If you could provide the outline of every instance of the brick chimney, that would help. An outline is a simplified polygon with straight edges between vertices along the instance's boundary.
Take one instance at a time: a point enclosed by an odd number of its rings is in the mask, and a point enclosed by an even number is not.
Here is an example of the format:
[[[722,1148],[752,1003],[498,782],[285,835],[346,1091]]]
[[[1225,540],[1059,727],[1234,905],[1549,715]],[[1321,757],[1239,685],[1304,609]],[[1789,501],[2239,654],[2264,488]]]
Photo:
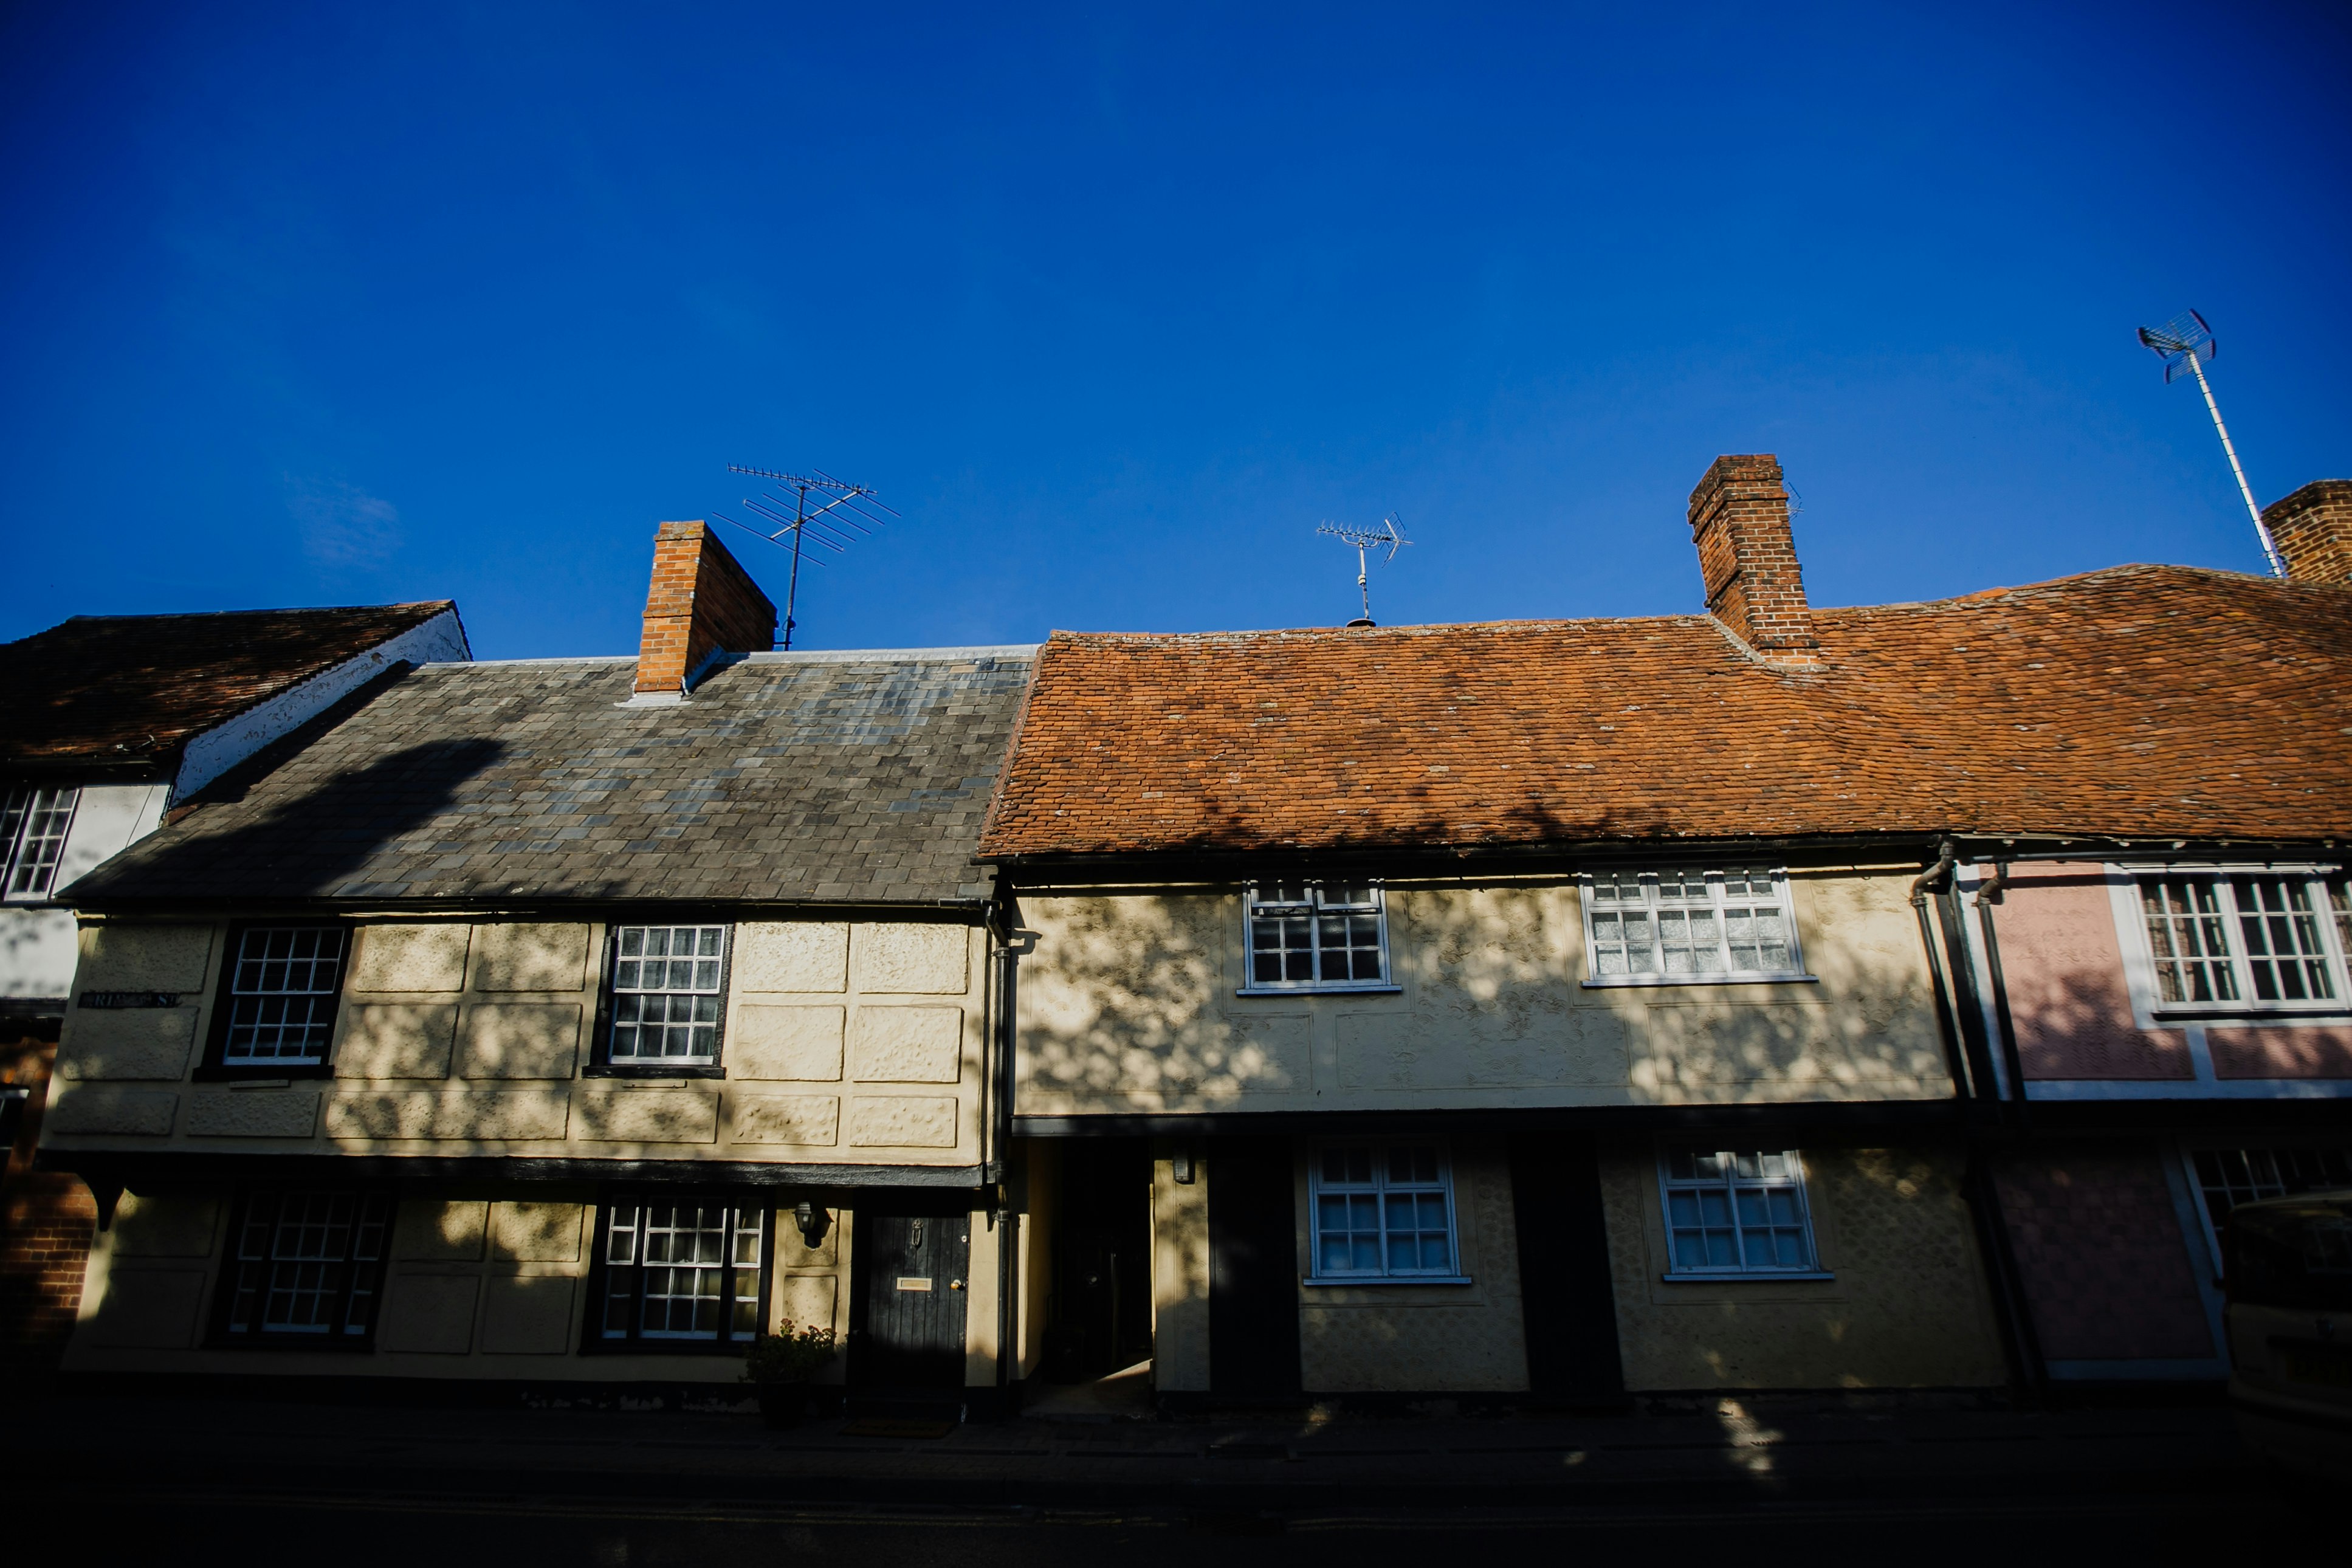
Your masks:
[[[1707,610],[1761,657],[1779,665],[1813,664],[1818,645],[1793,544],[1782,471],[1774,455],[1718,456],[1689,500],[1688,517],[1702,571]]]
[[[772,647],[777,617],[774,606],[701,520],[661,522],[657,529],[649,594],[645,612],[635,691],[639,700],[679,700],[703,671],[713,654],[767,651]]]
[[[2342,585],[2352,584],[2352,480],[2325,479],[2309,483],[2263,510],[2263,518],[2291,580]]]

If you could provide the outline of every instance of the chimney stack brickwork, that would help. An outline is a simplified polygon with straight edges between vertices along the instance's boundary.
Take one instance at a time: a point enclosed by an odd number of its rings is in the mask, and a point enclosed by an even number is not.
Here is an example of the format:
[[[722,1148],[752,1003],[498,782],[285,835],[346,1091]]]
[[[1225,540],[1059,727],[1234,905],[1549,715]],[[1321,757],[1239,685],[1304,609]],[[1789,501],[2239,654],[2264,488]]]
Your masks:
[[[1719,456],[1690,497],[1688,517],[1699,558],[1708,609],[1760,656],[1775,663],[1810,665],[1819,646],[1793,543],[1781,468],[1773,455]]]
[[[662,522],[657,529],[649,594],[645,613],[635,689],[638,695],[682,694],[688,679],[715,650],[741,653],[767,651],[772,647],[777,619],[774,606],[701,520]]]
[[[2325,479],[2307,484],[2263,510],[2263,518],[2291,580],[2340,585],[2352,585],[2352,480]]]

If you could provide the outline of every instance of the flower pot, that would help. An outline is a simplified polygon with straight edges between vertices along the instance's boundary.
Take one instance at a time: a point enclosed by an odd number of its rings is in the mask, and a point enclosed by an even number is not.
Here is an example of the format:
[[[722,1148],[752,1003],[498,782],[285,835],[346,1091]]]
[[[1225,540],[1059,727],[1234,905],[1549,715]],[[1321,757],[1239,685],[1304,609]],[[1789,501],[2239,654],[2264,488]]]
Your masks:
[[[763,1384],[757,1386],[757,1399],[764,1424],[771,1428],[789,1428],[798,1425],[805,1412],[810,1395],[810,1384],[803,1383]]]

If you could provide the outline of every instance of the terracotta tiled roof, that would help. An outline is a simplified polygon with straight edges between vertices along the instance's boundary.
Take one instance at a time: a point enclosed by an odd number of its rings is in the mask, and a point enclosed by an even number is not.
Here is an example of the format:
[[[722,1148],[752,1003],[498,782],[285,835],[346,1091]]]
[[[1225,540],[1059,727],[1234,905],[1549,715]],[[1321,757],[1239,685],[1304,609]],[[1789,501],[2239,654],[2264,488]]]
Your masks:
[[[2179,567],[2125,566],[2053,582],[1925,604],[1815,611],[1822,664],[1809,673],[1762,665],[1706,616],[1181,636],[1056,634],[1046,645],[982,851],[984,857],[1378,847],[1529,846],[1557,842],[1949,831],[2308,839],[2352,837],[2352,590]]]
[[[454,608],[449,600],[389,605],[124,616],[77,616],[21,640],[0,645],[0,767],[42,767],[68,763],[136,765],[174,756],[184,742],[258,703]]]

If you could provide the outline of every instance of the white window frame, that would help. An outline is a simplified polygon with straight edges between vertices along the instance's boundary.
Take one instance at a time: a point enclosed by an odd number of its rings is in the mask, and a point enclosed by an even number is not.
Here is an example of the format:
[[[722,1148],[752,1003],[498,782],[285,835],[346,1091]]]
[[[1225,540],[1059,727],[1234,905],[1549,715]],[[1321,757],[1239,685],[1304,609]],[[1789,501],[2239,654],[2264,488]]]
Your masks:
[[[764,1331],[770,1310],[770,1271],[774,1250],[774,1211],[739,1194],[645,1194],[619,1198],[604,1206],[597,1237],[598,1281],[594,1338],[602,1347],[705,1345],[742,1346]],[[656,1300],[669,1303],[710,1301],[716,1305],[716,1321],[710,1329],[646,1326],[648,1303]],[[713,1259],[653,1258],[653,1238],[698,1237],[714,1233],[707,1216],[716,1212],[719,1256]],[[719,1289],[707,1298],[691,1289],[651,1291],[656,1274],[667,1273],[671,1287],[708,1278]],[[663,1225],[654,1223],[656,1210],[670,1216]],[[739,1315],[751,1319],[748,1329],[735,1321]]]
[[[1235,994],[1244,995],[1294,994],[1314,993],[1395,993],[1402,988],[1395,983],[1386,917],[1384,884],[1377,880],[1344,881],[1335,879],[1302,878],[1293,880],[1274,879],[1249,884],[1243,891],[1243,982]],[[1309,930],[1311,966],[1319,973],[1321,965],[1320,920],[1330,914],[1370,916],[1376,921],[1381,974],[1377,979],[1261,981],[1256,978],[1257,925],[1261,918],[1305,919]],[[1369,900],[1326,903],[1324,889],[1360,889],[1369,894]],[[1261,898],[1261,889],[1301,889],[1301,899]],[[1261,916],[1261,910],[1306,912]]]
[[[5,798],[5,841],[0,843],[0,898],[9,902],[38,902],[49,900],[67,851],[82,790],[79,786],[47,787],[26,784],[8,788]],[[41,871],[37,885],[17,889],[29,831],[44,816],[63,815],[53,834],[42,834],[39,842],[53,843],[56,850]]]
[[[1461,1240],[1449,1147],[1442,1141],[1408,1137],[1334,1140],[1310,1147],[1308,1172],[1308,1271],[1303,1282],[1310,1286],[1382,1285],[1468,1285],[1474,1281],[1462,1269]],[[1388,1261],[1387,1199],[1391,1190],[1424,1194],[1434,1188],[1443,1194],[1449,1264],[1445,1269],[1391,1269]],[[1322,1200],[1325,1194],[1373,1197],[1381,1225],[1380,1268],[1325,1270],[1322,1260]],[[1433,1152],[1437,1173],[1434,1182],[1408,1182],[1392,1188],[1388,1172],[1390,1153],[1398,1148]],[[1370,1152],[1371,1178],[1369,1183],[1332,1182],[1326,1178],[1326,1154],[1360,1151]]]
[[[1704,866],[1698,869],[1647,864],[1630,868],[1612,867],[1582,872],[1579,878],[1585,949],[1585,987],[1768,984],[1814,981],[1806,969],[1786,867],[1748,868]],[[1596,934],[1595,914],[1622,911],[1634,907],[1621,901],[1595,900],[1595,883],[1600,877],[1619,880],[1629,874],[1638,879],[1643,896],[1641,907],[1655,931],[1661,912],[1712,912],[1718,952],[1727,966],[1723,970],[1602,973],[1600,941]],[[1759,872],[1769,878],[1785,935],[1789,967],[1774,970],[1731,970],[1727,907],[1754,901],[1727,899],[1723,881],[1731,869],[1752,880]],[[1670,873],[1680,879],[1699,875],[1708,894],[1703,903],[1686,899],[1664,900],[1659,893],[1660,879]]]
[[[2132,931],[2126,950],[2132,956],[2150,1021],[2220,1021],[2260,1017],[2339,1017],[2352,1013],[2352,963],[2329,885],[2343,880],[2343,868],[2317,865],[2277,866],[2121,866]],[[2261,910],[2249,918],[2239,900],[2240,883],[2255,878],[2303,883],[2317,928],[2319,952],[2334,996],[2268,1000],[2257,995],[2252,959],[2246,952],[2244,921],[2274,917]],[[2177,959],[2159,955],[2148,922],[2145,889],[2154,882],[2188,882],[2211,886],[2227,952],[2212,955],[2227,964],[2237,994],[2234,998],[2170,1001],[2162,994],[2162,971]]]
[[[1677,1142],[1657,1149],[1654,1165],[1667,1266],[1661,1277],[1665,1281],[1749,1281],[1831,1280],[1836,1276],[1822,1266],[1801,1151],[1791,1149],[1706,1150]],[[1744,1187],[1793,1194],[1806,1256],[1801,1266],[1751,1266],[1745,1263],[1746,1249],[1738,1213],[1739,1188]],[[1742,1261],[1732,1266],[1684,1267],[1675,1247],[1675,1194],[1719,1191],[1730,1197],[1727,1212]],[[1671,1161],[1680,1154],[1710,1155],[1724,1162],[1724,1175],[1711,1179],[1681,1178],[1672,1174]],[[1735,1162],[1740,1155],[1777,1156],[1785,1161],[1790,1174],[1740,1176]]]
[[[2280,1176],[2275,1166],[2280,1156],[2310,1155],[2333,1158],[2339,1168],[2352,1162],[2352,1144],[2290,1139],[2268,1142],[2229,1143],[2202,1141],[2186,1143],[2180,1151],[2191,1197],[2211,1259],[2213,1277],[2219,1280],[2225,1269],[2221,1223],[2212,1213],[2212,1188],[2206,1181],[2205,1162],[2210,1159],[2218,1164],[2234,1155],[2246,1163],[2248,1179],[2244,1184],[2229,1183],[2221,1189],[2225,1194],[2234,1185],[2242,1185],[2247,1195],[2231,1200],[2231,1210],[2240,1204],[2315,1191],[2331,1190],[2339,1184],[2331,1172],[2321,1170],[2318,1181],[2305,1180],[2301,1175]],[[2270,1167],[2265,1171],[2252,1168],[2259,1163]]]

